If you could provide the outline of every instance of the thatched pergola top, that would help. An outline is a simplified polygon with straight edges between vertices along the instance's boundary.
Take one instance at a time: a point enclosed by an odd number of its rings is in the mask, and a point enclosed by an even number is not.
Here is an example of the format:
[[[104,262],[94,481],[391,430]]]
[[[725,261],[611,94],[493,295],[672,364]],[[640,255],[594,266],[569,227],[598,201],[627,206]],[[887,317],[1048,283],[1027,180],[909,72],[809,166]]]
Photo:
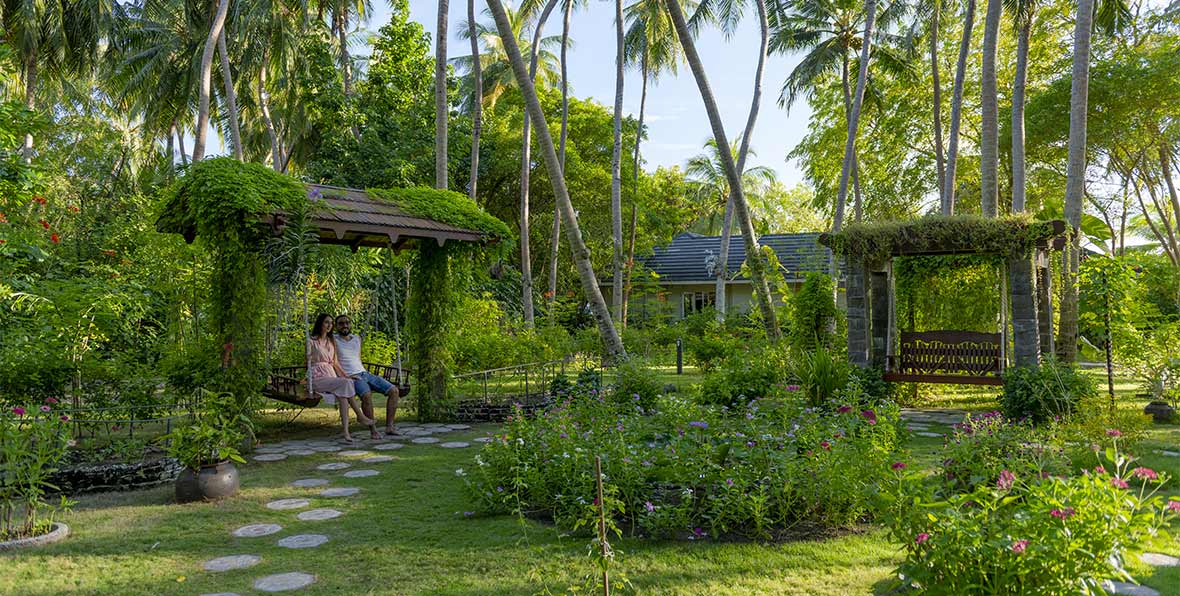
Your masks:
[[[435,239],[440,246],[448,240],[479,242],[494,240],[489,235],[479,231],[462,228],[425,217],[411,214],[392,202],[373,198],[367,191],[325,185],[307,184],[309,198],[322,201],[323,207],[313,213],[311,222],[318,230],[319,242],[325,244],[340,244],[355,247],[365,246],[380,247],[391,246],[398,248],[411,239]],[[272,216],[272,221],[281,225],[281,214]]]
[[[1024,214],[997,218],[984,218],[977,216],[927,216],[918,220],[850,225],[841,232],[821,234],[817,242],[845,256],[862,259],[871,262],[883,262],[895,256],[922,256],[960,254],[998,254],[1003,255],[1035,249],[1061,249],[1065,241],[1066,223],[1060,220],[1036,221]]]

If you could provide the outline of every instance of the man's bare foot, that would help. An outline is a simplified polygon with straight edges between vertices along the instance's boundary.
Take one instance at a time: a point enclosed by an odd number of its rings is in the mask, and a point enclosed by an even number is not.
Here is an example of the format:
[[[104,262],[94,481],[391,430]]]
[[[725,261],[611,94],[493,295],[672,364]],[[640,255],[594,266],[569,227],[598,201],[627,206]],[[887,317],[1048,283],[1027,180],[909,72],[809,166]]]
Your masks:
[[[342,436],[340,440],[345,443],[350,444],[350,445],[355,443],[355,439],[349,435],[347,434],[346,434]]]
[[[383,437],[381,433],[377,430],[376,425],[370,425],[369,429],[372,440],[381,440]]]
[[[403,436],[395,427],[391,426],[387,426],[385,430],[385,434],[390,437],[399,437]]]
[[[367,417],[358,415],[357,420],[358,424],[368,427],[372,427],[375,425],[375,421]]]

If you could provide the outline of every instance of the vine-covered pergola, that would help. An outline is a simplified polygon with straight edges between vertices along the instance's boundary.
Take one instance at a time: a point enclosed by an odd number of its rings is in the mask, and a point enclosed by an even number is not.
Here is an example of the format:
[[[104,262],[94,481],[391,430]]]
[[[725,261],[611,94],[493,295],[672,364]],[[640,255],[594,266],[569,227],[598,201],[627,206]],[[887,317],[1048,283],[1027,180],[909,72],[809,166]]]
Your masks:
[[[1007,359],[1007,323],[1003,320],[1001,332],[993,334],[951,330],[897,333],[893,265],[894,258],[945,255],[996,255],[1006,264],[1008,297],[1011,303],[1012,351],[1016,366],[1034,365],[1053,348],[1050,252],[1064,247],[1066,227],[1064,221],[1035,221],[1025,214],[999,218],[983,218],[976,216],[931,216],[912,221],[852,225],[840,232],[821,235],[819,241],[845,260],[847,283],[848,360],[856,366],[881,368],[887,381],[981,384],[999,384]]]
[[[428,188],[378,189],[361,190],[303,183],[257,164],[243,163],[226,157],[196,162],[164,195],[157,226],[161,232],[180,233],[189,243],[199,238],[213,258],[211,323],[216,333],[222,381],[228,389],[260,391],[268,372],[260,355],[266,293],[266,245],[294,225],[322,244],[348,245],[354,251],[362,247],[386,247],[396,251],[415,250],[417,258],[406,313],[408,354],[417,374],[419,415],[425,419],[441,416],[449,379],[446,336],[456,288],[452,265],[456,258],[480,252],[480,248],[511,236],[507,226],[460,193]]]

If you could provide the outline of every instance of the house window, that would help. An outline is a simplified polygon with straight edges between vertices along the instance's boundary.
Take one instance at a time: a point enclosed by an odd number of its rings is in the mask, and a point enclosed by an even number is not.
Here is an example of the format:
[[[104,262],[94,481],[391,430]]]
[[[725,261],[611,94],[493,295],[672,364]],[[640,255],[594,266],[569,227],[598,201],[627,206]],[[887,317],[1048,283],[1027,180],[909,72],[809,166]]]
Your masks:
[[[715,305],[715,292],[685,292],[683,295],[683,311],[685,316],[699,312]]]

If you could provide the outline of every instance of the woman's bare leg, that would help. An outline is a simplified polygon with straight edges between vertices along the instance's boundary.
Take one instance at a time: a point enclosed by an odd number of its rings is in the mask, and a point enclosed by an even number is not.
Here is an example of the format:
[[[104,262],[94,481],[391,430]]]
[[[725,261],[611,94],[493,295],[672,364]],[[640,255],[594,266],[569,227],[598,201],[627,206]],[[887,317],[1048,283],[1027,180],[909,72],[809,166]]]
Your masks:
[[[351,397],[346,400],[357,416],[358,423],[364,426],[369,427],[373,426],[374,423],[372,419],[367,417],[361,408],[355,397]]]
[[[337,401],[338,405],[343,429],[343,439],[350,442],[352,441],[349,430],[349,419],[348,404],[345,400],[341,399]]]

